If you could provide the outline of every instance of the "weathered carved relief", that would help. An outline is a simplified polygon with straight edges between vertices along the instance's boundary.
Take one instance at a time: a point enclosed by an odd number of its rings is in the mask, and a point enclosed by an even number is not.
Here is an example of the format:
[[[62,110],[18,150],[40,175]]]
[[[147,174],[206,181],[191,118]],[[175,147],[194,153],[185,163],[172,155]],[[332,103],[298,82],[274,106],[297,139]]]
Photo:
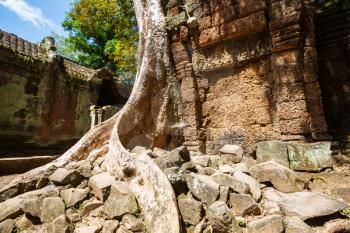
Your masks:
[[[182,81],[188,79],[195,85],[189,85],[188,80],[181,92],[186,115],[184,119],[189,125],[185,138],[191,141],[198,138],[202,150],[208,152],[217,152],[217,148],[227,143],[241,143],[251,152],[256,142],[269,139],[292,140],[314,140],[327,139],[327,127],[324,116],[320,89],[317,78],[317,54],[315,46],[313,1],[293,0],[262,0],[258,1],[246,0],[215,0],[205,1],[194,0],[183,3],[184,8],[174,0],[169,6],[168,15],[169,22],[174,22],[173,18],[181,19],[169,25],[173,39],[173,54],[179,77]],[[185,65],[192,63],[193,72],[184,72]],[[187,25],[183,15],[191,17],[191,25]],[[205,83],[204,88],[199,88],[199,83]],[[191,108],[187,103],[192,103]]]

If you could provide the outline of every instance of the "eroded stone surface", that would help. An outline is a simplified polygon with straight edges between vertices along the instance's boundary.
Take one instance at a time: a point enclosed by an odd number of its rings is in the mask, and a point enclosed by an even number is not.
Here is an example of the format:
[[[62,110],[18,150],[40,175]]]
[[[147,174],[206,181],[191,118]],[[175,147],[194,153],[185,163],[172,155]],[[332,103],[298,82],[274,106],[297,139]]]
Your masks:
[[[248,233],[260,233],[264,232],[275,233],[282,233],[284,230],[284,228],[282,220],[282,216],[278,215],[270,215],[253,221],[249,223],[247,227],[248,229]]]
[[[321,142],[319,143],[310,143],[306,144],[298,143],[290,143],[288,146],[288,151],[290,166],[293,170],[306,171],[318,171],[322,169],[327,168],[333,167],[333,161],[331,156],[332,154],[331,149],[330,151],[331,143],[329,142]]]
[[[215,173],[215,174],[211,176],[214,181],[223,186],[229,187],[230,188],[234,191],[240,193],[247,193],[249,190],[249,186],[244,183],[238,179],[237,179],[234,177],[226,174],[220,173]]]
[[[196,225],[200,222],[203,216],[204,208],[203,210],[202,203],[201,203],[190,197],[182,196],[181,195],[178,199],[178,204],[180,212],[182,217],[185,222],[195,226]]]
[[[286,216],[296,216],[303,220],[305,220],[310,218],[324,216],[332,214],[347,208],[348,205],[344,202],[333,198],[327,195],[319,193],[309,192],[295,192],[297,193],[292,193],[285,196],[280,199],[279,204],[281,208]]]
[[[288,233],[313,233],[315,232],[312,228],[297,217],[288,217],[284,219],[285,223],[285,232]]]
[[[2,222],[0,222],[0,232],[3,233],[12,233],[15,226],[15,221],[11,219],[8,219]]]
[[[206,204],[210,204],[217,200],[220,191],[219,190],[219,184],[217,183],[211,178],[207,176],[199,175],[192,173],[185,176],[187,185],[195,197],[196,197]]]
[[[209,206],[207,211],[207,215],[209,222],[211,226],[214,230],[214,232],[223,233],[241,233],[242,231],[233,217],[228,208],[225,202],[220,201],[216,201]]]
[[[71,207],[84,200],[87,196],[87,192],[85,189],[81,189],[69,188],[71,189],[64,190],[60,192],[60,194],[65,203],[67,207]]]
[[[103,212],[112,219],[115,218],[120,217],[125,214],[129,213],[130,214],[134,214],[138,212],[139,210],[136,200],[135,196],[131,193],[126,184],[122,182],[118,182],[114,184],[113,184],[111,188],[110,194],[108,198],[103,206]]]
[[[101,173],[97,175],[91,177],[88,184],[95,196],[100,200],[105,201],[107,198],[109,194],[110,190],[112,184],[116,182],[115,178],[110,175],[109,173],[105,172],[106,173]]]
[[[43,223],[47,223],[52,221],[59,216],[64,214],[65,208],[64,204],[61,198],[57,197],[48,197],[43,200],[43,206],[42,211],[41,220]]]
[[[294,192],[303,190],[305,184],[299,180],[296,173],[290,169],[284,166],[273,161],[268,161],[254,166],[250,168],[250,174],[255,178],[261,182],[271,182],[276,189],[283,192]]]
[[[247,194],[239,194],[231,193],[230,196],[230,204],[235,213],[241,216],[252,215],[259,215],[261,212],[259,207],[255,200],[249,195]]]

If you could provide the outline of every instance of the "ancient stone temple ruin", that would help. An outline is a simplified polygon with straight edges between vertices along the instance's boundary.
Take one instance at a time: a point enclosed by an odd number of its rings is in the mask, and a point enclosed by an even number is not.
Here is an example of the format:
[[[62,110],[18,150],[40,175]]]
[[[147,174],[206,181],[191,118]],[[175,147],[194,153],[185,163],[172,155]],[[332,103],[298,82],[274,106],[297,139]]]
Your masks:
[[[48,37],[40,44],[31,43],[4,31],[0,31],[0,105],[1,109],[0,120],[0,157],[5,158],[0,164],[0,172],[10,171],[9,162],[7,157],[18,156],[59,155],[70,147],[87,132],[90,128],[113,115],[127,100],[130,90],[127,86],[116,82],[113,74],[106,69],[94,70],[77,64],[57,54],[53,39]],[[15,157],[16,163],[12,169],[18,168],[20,159]],[[53,158],[47,157],[36,158],[45,162]],[[29,163],[35,166],[37,160],[31,159]]]
[[[349,43],[347,39],[349,22],[347,16],[348,9],[336,6],[325,9],[317,9],[319,13],[315,16],[316,11],[313,1],[286,0],[282,1],[222,1],[213,0],[209,1],[187,1],[183,3],[176,1],[170,1],[167,6],[168,25],[172,33],[172,48],[177,74],[181,81],[181,92],[184,117],[191,126],[185,132],[186,145],[199,148],[207,152],[217,152],[220,147],[228,143],[237,143],[252,152],[255,145],[259,141],[271,140],[294,141],[316,141],[331,140],[331,136],[344,146],[349,135],[348,124],[348,111]],[[187,14],[192,16],[190,24],[185,24]]]
[[[109,109],[90,107],[91,125],[102,122],[90,130],[72,147],[56,160],[37,169],[29,171],[0,189],[0,232],[53,233],[232,233],[350,233],[350,227],[349,112],[349,48],[350,2],[346,0],[315,1],[311,0],[200,0],[142,1],[134,0],[140,31],[140,52],[142,56],[135,85],[128,101],[120,111],[108,120],[103,122],[103,112]],[[68,69],[62,60],[58,60],[55,76]]]

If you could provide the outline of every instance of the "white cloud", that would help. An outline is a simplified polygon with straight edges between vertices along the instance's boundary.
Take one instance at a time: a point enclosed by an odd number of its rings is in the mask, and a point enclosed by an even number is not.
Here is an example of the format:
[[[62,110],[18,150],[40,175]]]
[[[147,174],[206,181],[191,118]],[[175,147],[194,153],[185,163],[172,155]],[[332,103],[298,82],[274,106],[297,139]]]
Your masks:
[[[0,4],[17,14],[22,20],[31,22],[33,24],[37,27],[40,28],[48,26],[53,29],[57,28],[53,21],[45,17],[41,9],[30,5],[24,0],[0,0]]]

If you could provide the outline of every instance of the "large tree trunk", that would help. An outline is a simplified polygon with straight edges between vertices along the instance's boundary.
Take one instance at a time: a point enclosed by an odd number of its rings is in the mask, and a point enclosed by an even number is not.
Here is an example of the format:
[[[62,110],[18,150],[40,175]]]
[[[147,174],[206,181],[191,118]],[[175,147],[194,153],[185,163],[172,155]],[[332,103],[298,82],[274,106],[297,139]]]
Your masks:
[[[90,130],[80,141],[57,160],[40,168],[31,171],[23,175],[17,182],[37,177],[52,165],[61,166],[71,162],[85,159],[92,157],[105,156],[105,164],[109,172],[126,181],[130,184],[130,188],[136,196],[140,206],[145,216],[145,222],[149,230],[153,233],[176,233],[180,232],[179,216],[174,192],[167,178],[147,154],[134,154],[129,152],[133,147],[137,146],[170,148],[176,146],[176,134],[170,126],[177,122],[176,108],[177,104],[177,87],[174,75],[174,70],[170,57],[170,48],[167,33],[165,27],[165,18],[160,0],[133,0],[140,32],[138,73],[132,93],[128,101],[121,111],[109,120]]]

